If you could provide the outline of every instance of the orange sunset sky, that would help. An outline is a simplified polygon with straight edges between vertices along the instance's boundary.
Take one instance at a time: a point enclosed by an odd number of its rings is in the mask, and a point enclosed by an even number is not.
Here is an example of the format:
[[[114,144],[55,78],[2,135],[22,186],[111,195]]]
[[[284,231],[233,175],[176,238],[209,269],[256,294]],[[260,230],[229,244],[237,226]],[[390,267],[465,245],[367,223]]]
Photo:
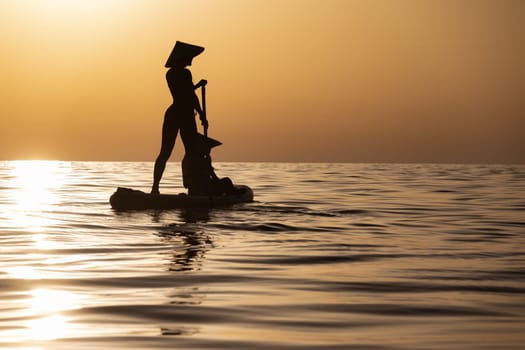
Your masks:
[[[192,68],[194,82],[206,78],[209,134],[225,143],[213,151],[215,161],[293,161],[525,163],[525,0],[188,0],[0,0],[0,159],[121,160],[154,160],[159,150],[163,115],[171,100],[165,80],[165,61],[177,39],[206,47],[205,52],[194,60]],[[183,153],[179,137],[172,160],[179,161]]]

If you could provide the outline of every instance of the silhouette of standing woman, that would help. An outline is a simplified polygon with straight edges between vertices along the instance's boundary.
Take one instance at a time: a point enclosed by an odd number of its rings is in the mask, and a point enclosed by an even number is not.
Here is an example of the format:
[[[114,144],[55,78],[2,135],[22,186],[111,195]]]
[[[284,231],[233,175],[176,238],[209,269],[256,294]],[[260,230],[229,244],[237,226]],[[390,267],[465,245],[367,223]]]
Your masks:
[[[205,48],[198,46],[177,41],[175,46],[168,59],[165,65],[169,69],[166,74],[167,81],[171,94],[173,98],[173,102],[167,110],[165,114],[162,131],[162,143],[160,152],[156,160],[154,170],[154,179],[151,191],[152,194],[159,194],[159,184],[166,166],[166,164],[173,150],[175,143],[177,134],[179,131],[186,151],[190,150],[193,145],[197,131],[195,119],[195,110],[199,114],[202,125],[206,129],[208,126],[206,116],[202,110],[194,90],[202,86],[206,86],[207,80],[202,80],[197,84],[193,86],[192,76],[190,71],[186,67],[191,66],[193,58],[203,52]]]

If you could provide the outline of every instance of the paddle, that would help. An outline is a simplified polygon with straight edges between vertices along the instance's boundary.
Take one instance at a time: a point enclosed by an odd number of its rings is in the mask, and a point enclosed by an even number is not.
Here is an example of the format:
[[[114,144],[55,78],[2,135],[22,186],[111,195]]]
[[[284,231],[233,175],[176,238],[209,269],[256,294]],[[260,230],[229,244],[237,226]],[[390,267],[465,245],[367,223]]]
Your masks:
[[[207,118],[206,109],[206,93],[205,86],[207,85],[202,85],[201,89],[201,93],[202,107],[203,115]],[[207,138],[208,125],[207,120],[208,119],[205,119],[203,120],[202,121],[204,133],[204,136]]]

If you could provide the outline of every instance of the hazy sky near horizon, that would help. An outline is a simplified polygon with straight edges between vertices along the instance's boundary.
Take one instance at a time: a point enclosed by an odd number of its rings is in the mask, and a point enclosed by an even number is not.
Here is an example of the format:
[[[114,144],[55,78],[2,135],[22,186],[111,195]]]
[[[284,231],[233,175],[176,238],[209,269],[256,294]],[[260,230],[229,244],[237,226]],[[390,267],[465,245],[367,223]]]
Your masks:
[[[163,115],[171,100],[165,80],[165,61],[177,39],[206,47],[205,52],[194,60],[192,68],[194,82],[207,78],[207,105],[210,135],[224,143],[212,152],[216,161],[288,161],[525,163],[525,0],[108,0],[0,0],[0,77],[0,159],[127,160],[154,160],[159,150]],[[179,137],[172,160],[179,161],[182,156],[182,144]]]

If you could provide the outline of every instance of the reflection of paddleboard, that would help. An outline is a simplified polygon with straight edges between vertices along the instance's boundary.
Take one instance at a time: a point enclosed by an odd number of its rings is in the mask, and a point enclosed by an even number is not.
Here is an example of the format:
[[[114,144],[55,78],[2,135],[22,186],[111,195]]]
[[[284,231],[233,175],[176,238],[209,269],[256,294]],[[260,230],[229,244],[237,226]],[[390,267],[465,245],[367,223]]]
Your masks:
[[[110,203],[113,209],[122,210],[160,209],[184,208],[191,207],[204,208],[226,206],[238,203],[253,202],[253,191],[248,186],[242,185],[234,185],[238,193],[218,196],[192,196],[185,194],[179,194],[175,195],[167,194],[151,194],[138,190],[120,187],[110,196]]]

